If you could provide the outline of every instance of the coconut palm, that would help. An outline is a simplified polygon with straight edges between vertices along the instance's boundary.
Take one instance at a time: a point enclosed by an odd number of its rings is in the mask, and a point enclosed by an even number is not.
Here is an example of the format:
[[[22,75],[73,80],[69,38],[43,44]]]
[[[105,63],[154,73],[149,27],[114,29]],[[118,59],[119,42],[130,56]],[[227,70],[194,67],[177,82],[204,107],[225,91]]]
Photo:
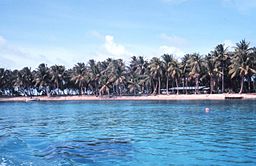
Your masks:
[[[193,78],[195,79],[196,84],[196,88],[195,93],[197,93],[198,95],[199,91],[199,82],[200,74],[202,66],[202,61],[203,63],[201,56],[199,54],[195,53],[191,55],[189,60],[188,61],[190,67],[190,71],[189,75]]]
[[[171,66],[171,65],[173,62],[173,55],[165,54],[163,56],[162,54],[163,63],[163,67],[166,72],[166,92],[168,96],[169,94],[169,80],[170,74],[169,70]]]
[[[43,91],[43,95],[44,94],[48,93],[46,89],[50,84],[50,80],[49,69],[46,64],[43,63],[39,65],[34,74],[33,82],[35,83],[35,87],[38,87],[38,89]]]
[[[144,92],[146,84],[148,86],[150,86],[150,84],[148,84],[150,80],[147,78],[149,78],[147,74],[148,74],[148,62],[144,59],[145,58],[141,56],[137,57],[134,56],[130,59],[132,59],[130,63],[129,73],[131,74],[135,74],[138,78],[139,84],[141,88],[141,90]],[[147,89],[149,89],[148,87]]]
[[[158,83],[155,83],[154,87],[154,91],[153,93],[155,94],[157,90],[157,86],[158,88],[158,94],[162,93],[161,92],[161,78],[163,75],[164,70],[163,67],[162,61],[158,58],[157,57],[153,57],[150,62],[149,67],[150,73],[153,77],[153,78],[157,80]]]
[[[63,84],[65,84],[64,80],[65,74],[65,67],[61,65],[54,65],[50,67],[50,79],[53,84],[53,87],[58,90],[56,91],[59,93],[60,88],[62,88]]]
[[[86,67],[84,63],[77,63],[73,68],[71,74],[70,81],[74,81],[74,84],[79,86],[80,91],[80,95],[83,95],[84,89],[83,91],[84,87],[88,84],[89,77]]]
[[[23,94],[24,95],[29,95],[27,94],[31,91],[28,91],[29,87],[30,89],[32,85],[32,80],[33,80],[32,76],[31,69],[27,67],[24,67],[23,69],[19,71],[17,69],[15,72],[15,76],[16,78],[13,83],[14,85],[18,90],[18,92]]]
[[[170,75],[173,80],[174,78],[177,89],[177,94],[179,94],[178,86],[179,88],[178,79],[181,77],[182,73],[181,66],[177,60],[175,59],[173,59],[170,63],[169,68],[167,70],[168,75]]]
[[[101,96],[105,94],[105,93],[109,94],[107,95],[110,96],[110,84],[109,79],[107,75],[101,75],[100,79],[99,80],[99,84],[101,87],[99,90],[99,95]]]
[[[16,74],[12,71],[7,69],[4,72],[2,77],[3,77],[2,79],[3,83],[3,87],[2,87],[4,90],[4,94],[6,94],[10,96],[12,96],[14,92],[13,83],[16,78]],[[17,70],[16,71],[17,73]]]
[[[128,83],[128,88],[130,93],[132,93],[133,91],[134,95],[136,95],[136,91],[137,91],[141,90],[140,83],[139,85],[140,80],[138,75],[134,72],[131,72],[129,73],[130,77]]]
[[[146,62],[142,56],[136,57],[137,56],[132,56],[131,59],[132,59],[130,63],[130,68],[129,70],[137,74],[143,74],[145,72],[146,68]]]
[[[253,50],[251,55],[252,59],[252,68],[255,69],[256,69],[256,47],[255,47],[251,50]],[[253,81],[253,85],[252,85],[254,93],[256,89],[255,83],[256,81],[256,74],[255,73],[251,75],[251,79],[249,79]]]
[[[122,87],[121,87],[126,81],[126,73],[125,66],[122,60],[120,59],[116,60],[113,60],[110,62],[108,67],[109,71],[109,75],[110,77],[109,82],[113,84],[113,86],[114,84],[113,89],[114,87],[115,86],[118,90],[118,92],[121,97],[122,93]]]
[[[0,88],[1,96],[4,92],[4,88],[6,84],[6,83],[5,69],[4,68],[0,68]]]
[[[206,75],[204,76],[209,76],[210,78],[210,94],[214,93],[213,92],[216,81],[216,77],[219,75],[222,75],[222,72],[219,71],[218,66],[216,63],[217,63],[215,56],[211,54],[207,54],[209,55],[205,56],[203,63],[203,65],[206,69]]]
[[[231,78],[235,78],[233,77],[238,76],[240,77],[240,89],[239,93],[240,95],[243,91],[245,77],[251,72],[254,73],[256,73],[255,67],[254,69],[253,67],[253,63],[252,65],[253,59],[252,49],[250,47],[250,43],[245,41],[246,40],[243,40],[238,43],[236,43],[236,46],[234,55],[231,60],[232,64],[228,67],[230,68],[229,73],[231,76]]]
[[[227,47],[225,48],[224,44],[220,44],[216,46],[214,51],[213,52],[213,53],[216,57],[215,61],[216,60],[219,64],[220,69],[221,67],[221,80],[222,84],[221,82],[222,87],[221,89],[222,93],[224,93],[225,85],[224,86],[225,80],[225,69],[227,66],[226,67],[227,62],[226,64],[228,57],[228,49]]]
[[[184,92],[184,88],[185,89],[185,92],[187,95],[188,91],[187,93],[187,87],[186,90],[185,87],[185,86],[188,87],[189,71],[190,73],[189,59],[191,59],[191,55],[193,54],[187,54],[182,57],[181,66],[182,75],[181,75],[183,79],[183,94]]]
[[[100,70],[96,62],[94,61],[96,60],[90,59],[88,65],[89,65],[88,68],[88,72],[90,76],[90,80],[89,85],[91,85],[93,93],[97,96],[99,92],[98,93],[99,89],[99,85],[98,83],[101,75]]]
[[[86,89],[90,89],[94,95],[113,94],[121,95],[124,93],[133,93],[136,95],[139,90],[144,93],[161,94],[161,86],[166,86],[166,91],[169,95],[169,89],[170,79],[172,84],[178,88],[181,83],[183,86],[183,93],[187,93],[187,87],[195,83],[196,87],[195,93],[199,93],[199,84],[210,85],[210,93],[213,93],[215,89],[220,87],[221,91],[225,93],[225,86],[240,92],[255,92],[256,82],[256,48],[250,48],[248,43],[243,40],[236,45],[235,51],[228,52],[224,44],[217,45],[214,50],[203,59],[199,54],[187,54],[183,56],[180,63],[174,59],[172,55],[164,55],[159,58],[155,57],[148,62],[142,56],[132,57],[130,64],[126,66],[122,59],[113,59],[109,58],[101,62],[97,62],[92,59],[87,63],[79,63],[73,68],[65,70],[64,66],[55,65],[49,68],[44,64],[40,64],[37,69],[32,71],[27,66],[21,70],[7,70],[0,67],[0,95],[7,95],[32,94],[37,91],[42,95],[52,92],[59,94],[82,94]],[[226,77],[228,72],[230,77]]]
[[[0,68],[0,88],[1,94],[2,94],[6,95],[4,94],[12,95],[13,89],[13,79],[15,79],[15,76],[13,76],[13,72],[11,70],[7,70],[3,68]]]

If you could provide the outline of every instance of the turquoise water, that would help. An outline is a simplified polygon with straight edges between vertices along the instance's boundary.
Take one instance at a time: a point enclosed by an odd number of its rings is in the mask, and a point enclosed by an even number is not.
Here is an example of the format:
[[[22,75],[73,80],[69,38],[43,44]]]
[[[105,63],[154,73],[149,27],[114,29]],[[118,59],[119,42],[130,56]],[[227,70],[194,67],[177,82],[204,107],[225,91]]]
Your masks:
[[[7,103],[0,103],[0,166],[19,165],[92,165],[100,166],[103,165],[130,165],[134,166],[153,165],[212,165],[256,165],[256,100],[241,101],[87,101],[53,102]],[[204,112],[205,107],[211,108],[209,113]]]

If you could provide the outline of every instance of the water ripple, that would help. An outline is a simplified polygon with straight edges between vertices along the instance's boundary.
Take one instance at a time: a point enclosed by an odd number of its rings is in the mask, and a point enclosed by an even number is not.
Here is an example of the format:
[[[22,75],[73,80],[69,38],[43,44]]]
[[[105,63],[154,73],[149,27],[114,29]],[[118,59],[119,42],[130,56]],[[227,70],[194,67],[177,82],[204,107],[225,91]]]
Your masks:
[[[76,102],[8,103],[0,103],[0,166],[15,165],[79,165],[83,164],[90,165],[189,165],[193,164],[200,165],[256,165],[256,132],[255,128],[256,124],[256,101],[241,101],[98,101]],[[208,113],[203,112],[206,105],[211,111]]]

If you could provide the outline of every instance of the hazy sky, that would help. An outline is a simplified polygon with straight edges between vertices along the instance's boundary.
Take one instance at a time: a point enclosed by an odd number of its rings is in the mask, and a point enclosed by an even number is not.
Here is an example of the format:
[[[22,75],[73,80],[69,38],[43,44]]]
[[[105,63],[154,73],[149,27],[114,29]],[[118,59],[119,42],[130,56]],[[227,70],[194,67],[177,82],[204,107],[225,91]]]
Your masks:
[[[89,59],[103,60],[108,57],[117,58],[122,58],[128,63],[131,56],[143,56],[148,59],[154,56],[160,56],[164,53],[171,53],[179,57],[186,53],[198,52],[204,55],[214,48],[217,44],[224,43],[231,48],[236,43],[243,39],[250,41],[252,46],[255,46],[256,36],[256,0],[0,0],[0,66],[11,69],[16,68],[20,69],[25,66],[29,66],[33,69],[43,62],[50,65],[57,64],[61,64],[71,68],[76,62],[88,62]]]

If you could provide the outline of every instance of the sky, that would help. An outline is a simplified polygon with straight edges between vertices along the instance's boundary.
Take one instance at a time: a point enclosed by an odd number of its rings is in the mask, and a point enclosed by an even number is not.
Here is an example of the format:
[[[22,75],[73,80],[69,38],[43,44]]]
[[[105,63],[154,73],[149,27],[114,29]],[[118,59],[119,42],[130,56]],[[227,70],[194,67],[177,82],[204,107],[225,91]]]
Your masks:
[[[21,69],[26,66],[30,67],[34,69],[41,63],[46,63],[49,65],[64,65],[69,69],[79,62],[88,62],[91,58],[101,62],[107,58],[122,58],[126,63],[130,62],[132,56],[142,56],[148,60],[154,56],[159,57],[164,54],[174,54],[177,59],[188,53],[199,53],[203,55],[208,53],[215,48],[216,45],[224,43],[229,49],[233,49],[236,43],[244,39],[250,42],[251,46],[256,46],[256,0],[35,0],[0,0],[0,67],[11,69]]]

